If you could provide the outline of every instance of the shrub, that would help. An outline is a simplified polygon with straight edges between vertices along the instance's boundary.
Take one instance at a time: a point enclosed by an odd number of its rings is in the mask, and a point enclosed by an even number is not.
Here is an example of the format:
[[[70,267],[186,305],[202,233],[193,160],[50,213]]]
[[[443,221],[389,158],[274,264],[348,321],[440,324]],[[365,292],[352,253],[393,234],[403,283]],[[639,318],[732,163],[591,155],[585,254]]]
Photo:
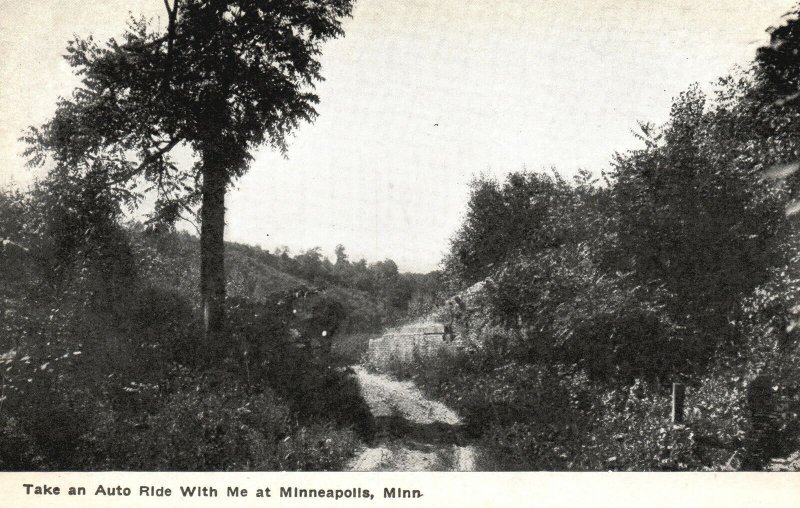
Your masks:
[[[96,442],[103,447],[111,468],[155,470],[197,470],[204,471],[221,470],[276,469],[279,465],[277,458],[277,443],[289,433],[289,410],[272,393],[265,391],[255,394],[245,394],[241,386],[230,383],[212,386],[202,379],[195,387],[190,384],[168,396],[158,410],[137,422],[129,417],[120,418],[107,427],[110,435],[100,434]]]
[[[22,429],[19,419],[0,412],[0,470],[5,471],[38,470],[46,464],[43,454],[32,437]]]
[[[670,390],[659,383],[637,379],[625,388],[596,382],[581,369],[535,364],[522,364],[488,353],[486,347],[463,352],[457,359],[426,357],[404,368],[427,393],[446,402],[465,418],[467,434],[482,448],[481,468],[505,470],[566,470],[589,471],[609,470],[642,471],[730,470],[742,468],[753,444],[746,437],[751,433],[744,394],[744,382],[732,380],[730,371],[716,371],[689,386],[685,424],[673,425],[670,419]]]
[[[197,343],[192,309],[182,294],[153,287],[132,287],[127,300],[117,300],[115,306],[98,309],[79,300],[54,300],[59,305],[55,314],[43,307],[47,298],[34,301],[13,318],[27,334],[17,338],[19,350],[3,356],[3,393],[0,407],[3,429],[0,439],[0,450],[14,450],[3,457],[3,469],[286,469],[342,467],[356,445],[356,437],[348,427],[369,434],[368,412],[351,377],[322,365],[290,340],[288,324],[273,316],[260,321],[232,312],[234,327],[227,359],[218,358],[212,369],[192,355]],[[242,338],[263,346],[252,367],[251,376],[242,367]],[[176,368],[175,360],[185,360],[184,367]],[[298,449],[313,443],[310,450]]]
[[[232,379],[220,381],[218,376],[199,376],[185,369],[178,369],[173,380],[175,391],[149,411],[105,411],[92,431],[83,436],[81,453],[88,458],[86,464],[103,469],[207,471],[256,470],[324,470],[341,468],[355,449],[355,435],[327,424],[306,427],[296,422],[288,405],[268,388],[253,392],[244,385]]]
[[[343,471],[347,461],[354,455],[354,451],[358,446],[359,442],[355,434],[351,431],[338,428],[330,424],[313,424],[309,426],[302,426],[280,443],[278,456],[281,460],[280,470],[303,471]]]
[[[511,331],[500,334],[506,336],[510,355],[524,362],[560,362],[568,365],[575,364],[584,369],[593,379],[629,385],[637,378],[657,379],[687,369],[687,363],[701,358],[690,331],[678,327],[662,309],[669,296],[658,285],[636,285],[629,274],[606,275],[593,263],[589,246],[581,243],[530,255],[519,255],[503,264],[485,286],[490,312],[503,327]],[[495,341],[498,333],[482,333],[479,342]]]

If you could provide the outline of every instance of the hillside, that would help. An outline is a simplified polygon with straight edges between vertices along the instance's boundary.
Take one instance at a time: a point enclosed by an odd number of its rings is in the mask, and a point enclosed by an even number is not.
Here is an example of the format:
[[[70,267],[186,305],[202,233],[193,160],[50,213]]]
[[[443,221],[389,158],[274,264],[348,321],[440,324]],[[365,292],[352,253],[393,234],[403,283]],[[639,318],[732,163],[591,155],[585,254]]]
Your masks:
[[[367,348],[368,341],[379,333],[382,327],[396,319],[397,314],[383,296],[352,287],[347,287],[318,276],[314,282],[282,270],[281,264],[291,266],[292,259],[282,259],[258,247],[238,243],[226,242],[227,289],[229,298],[233,301],[240,299],[256,304],[265,304],[279,298],[279,295],[311,290],[313,294],[305,298],[303,307],[311,310],[303,312],[304,322],[313,328],[325,328],[335,362],[342,365],[356,363]],[[181,232],[146,235],[140,227],[130,230],[140,259],[146,260],[141,273],[153,286],[180,293],[191,302],[199,302],[199,239],[195,236]]]
[[[145,260],[144,275],[154,284],[179,290],[188,296],[199,297],[198,283],[200,267],[199,238],[184,232],[153,234],[146,234],[141,227],[132,228],[132,239],[139,250],[141,259]],[[268,294],[310,285],[308,282],[277,269],[269,263],[270,254],[256,247],[227,242],[226,247],[227,286],[229,295],[264,300]]]
[[[230,242],[226,242],[227,292],[231,300],[243,299],[253,304],[265,304],[284,294],[300,291],[310,291],[314,294],[304,298],[305,304],[318,319],[324,314],[325,328],[335,328],[336,332],[331,335],[333,353],[343,365],[357,362],[366,349],[368,340],[399,315],[383,295],[368,292],[354,287],[347,287],[321,277],[315,277],[314,281],[284,271],[281,265],[292,267],[291,260],[282,259],[258,247]],[[142,276],[155,287],[179,292],[191,302],[199,302],[199,238],[184,232],[163,233],[156,235],[146,235],[140,227],[130,230],[138,259],[147,260],[142,266]],[[305,312],[306,321],[315,317]]]

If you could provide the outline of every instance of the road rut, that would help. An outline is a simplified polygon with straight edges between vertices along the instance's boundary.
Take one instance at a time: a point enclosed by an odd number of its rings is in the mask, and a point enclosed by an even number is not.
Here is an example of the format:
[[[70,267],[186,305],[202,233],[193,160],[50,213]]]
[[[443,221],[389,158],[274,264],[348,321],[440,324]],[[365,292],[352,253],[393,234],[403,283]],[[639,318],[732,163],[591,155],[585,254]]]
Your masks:
[[[412,381],[398,381],[383,375],[368,372],[361,366],[353,368],[363,396],[375,421],[376,435],[372,442],[359,453],[350,463],[348,469],[352,471],[474,471],[477,452],[463,437],[463,421],[455,411],[439,402],[428,399]]]

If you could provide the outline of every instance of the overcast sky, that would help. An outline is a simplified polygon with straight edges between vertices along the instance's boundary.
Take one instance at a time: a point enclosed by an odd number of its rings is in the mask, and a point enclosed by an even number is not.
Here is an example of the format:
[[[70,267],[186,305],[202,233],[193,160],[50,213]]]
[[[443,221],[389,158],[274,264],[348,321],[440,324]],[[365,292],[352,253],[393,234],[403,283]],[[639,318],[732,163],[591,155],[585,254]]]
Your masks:
[[[403,271],[425,271],[435,269],[461,219],[472,175],[486,173],[501,176],[510,171],[554,166],[567,175],[582,167],[597,172],[608,167],[611,153],[636,146],[631,133],[638,120],[664,121],[673,97],[695,81],[706,85],[738,64],[747,64],[767,38],[765,31],[796,3],[782,0],[724,0],[703,3],[696,0],[358,0],[352,19],[345,21],[346,38],[326,44],[322,61],[325,81],[318,86],[320,116],[315,124],[303,126],[290,141],[289,158],[261,149],[249,173],[236,184],[228,199],[227,239],[269,247],[289,246],[294,252],[319,245],[328,256],[339,242],[346,246],[351,258],[394,259]],[[0,1],[0,185],[29,183],[34,176],[22,166],[17,139],[25,125],[40,123],[52,113],[57,96],[68,94],[76,82],[61,56],[72,33],[103,38],[122,32],[128,11],[163,17],[163,0],[65,1],[61,0]]]

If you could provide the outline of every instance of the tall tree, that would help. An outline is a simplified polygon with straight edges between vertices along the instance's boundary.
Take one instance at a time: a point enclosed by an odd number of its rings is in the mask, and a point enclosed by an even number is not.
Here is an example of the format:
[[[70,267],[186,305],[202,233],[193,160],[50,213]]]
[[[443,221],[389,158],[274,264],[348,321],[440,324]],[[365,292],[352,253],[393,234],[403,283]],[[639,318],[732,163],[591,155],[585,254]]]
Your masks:
[[[211,338],[224,327],[225,274],[223,241],[226,187],[247,170],[253,148],[266,142],[285,154],[286,136],[302,122],[316,118],[314,84],[321,79],[319,58],[321,42],[343,35],[341,20],[351,14],[353,0],[171,0],[164,0],[167,22],[165,31],[154,27],[150,20],[132,17],[121,41],[112,39],[102,46],[90,37],[71,40],[66,59],[84,80],[68,99],[60,99],[54,117],[40,128],[31,128],[26,136],[31,164],[43,164],[49,157],[54,163],[53,172],[68,178],[78,178],[102,165],[111,187],[144,190],[143,183],[158,193],[154,219],[170,223],[201,202],[201,290],[206,336]],[[182,146],[194,153],[194,167],[179,167],[173,154]],[[141,192],[128,194],[131,207],[141,199]]]

